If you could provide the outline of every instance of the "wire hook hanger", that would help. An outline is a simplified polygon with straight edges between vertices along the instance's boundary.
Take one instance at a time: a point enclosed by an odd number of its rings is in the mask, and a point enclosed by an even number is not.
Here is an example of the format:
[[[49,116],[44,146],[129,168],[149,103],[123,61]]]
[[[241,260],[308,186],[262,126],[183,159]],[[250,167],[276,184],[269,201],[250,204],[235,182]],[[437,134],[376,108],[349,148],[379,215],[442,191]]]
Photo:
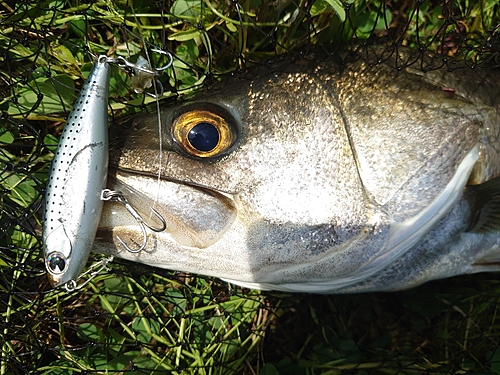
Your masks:
[[[105,270],[107,271],[111,270],[107,266],[107,264],[113,261],[114,257],[110,255],[110,257],[102,259],[102,260],[94,264],[85,272],[81,274],[74,280],[70,280],[64,285],[68,293],[73,292],[81,289],[91,281],[98,275]],[[78,282],[83,279],[86,275],[90,275],[90,277],[79,284]]]
[[[127,210],[134,218],[138,223],[140,227],[143,234],[143,239],[141,244],[138,249],[133,249],[128,246],[118,235],[117,237],[118,241],[124,246],[126,250],[132,253],[137,253],[141,251],[145,248],[147,241],[147,236],[146,227],[155,232],[160,232],[166,229],[166,222],[164,218],[154,208],[150,207],[152,211],[158,218],[162,222],[162,226],[158,228],[153,227],[147,224],[142,217],[128,201],[124,194],[119,191],[113,191],[109,189],[104,189],[101,194],[101,199],[105,201],[118,202],[124,205]]]

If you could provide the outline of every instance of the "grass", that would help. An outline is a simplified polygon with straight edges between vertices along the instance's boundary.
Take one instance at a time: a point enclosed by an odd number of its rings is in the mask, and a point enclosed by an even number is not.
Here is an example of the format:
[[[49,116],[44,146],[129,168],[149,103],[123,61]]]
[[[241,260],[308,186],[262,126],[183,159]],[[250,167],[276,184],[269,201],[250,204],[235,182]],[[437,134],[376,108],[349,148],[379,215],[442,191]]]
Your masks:
[[[105,369],[109,371],[120,371],[135,366],[155,372],[160,371],[176,374],[188,369],[193,373],[209,373],[216,362],[223,363],[226,369],[217,373],[230,373],[239,366],[244,353],[258,343],[258,335],[247,334],[246,330],[261,331],[265,322],[259,321],[255,315],[262,298],[255,292],[240,297],[230,296],[221,300],[213,297],[212,284],[205,282],[198,282],[190,287],[187,295],[183,294],[184,283],[154,275],[155,281],[142,277],[118,276],[110,277],[106,275],[100,288],[94,285],[79,299],[84,299],[86,305],[99,312],[100,320],[78,319],[78,313],[68,318],[62,316],[58,319],[59,331],[64,330],[66,342],[57,349],[61,358],[39,369],[43,373],[59,373],[59,366],[70,365],[74,371],[83,370]],[[75,297],[59,296],[59,305],[72,304]],[[98,345],[82,346],[82,342],[92,342]],[[155,284],[155,290],[144,289]],[[77,350],[68,350],[72,345]]]
[[[99,275],[81,291],[69,294],[62,290],[52,290],[47,283],[37,235],[40,224],[37,212],[57,138],[78,90],[91,68],[91,55],[108,54],[134,60],[156,47],[164,47],[175,55],[174,67],[160,78],[165,88],[164,98],[190,94],[228,72],[248,70],[251,66],[286,54],[299,55],[313,52],[318,56],[373,43],[388,45],[395,43],[432,50],[446,56],[450,64],[491,65],[498,45],[500,15],[496,1],[410,1],[350,0],[282,1],[246,0],[231,2],[208,0],[145,1],[106,0],[83,4],[75,0],[0,2],[0,210],[0,374],[81,374],[106,373],[129,374],[287,374],[500,373],[498,276],[484,275],[440,281],[401,293],[337,296],[284,295],[232,288],[213,279],[181,274],[118,261],[112,263],[110,271]],[[142,111],[152,100],[129,90],[130,77],[123,70],[113,69],[110,93],[110,117],[115,118]],[[159,55],[150,54],[156,67],[165,63]],[[89,264],[102,256],[93,255]]]

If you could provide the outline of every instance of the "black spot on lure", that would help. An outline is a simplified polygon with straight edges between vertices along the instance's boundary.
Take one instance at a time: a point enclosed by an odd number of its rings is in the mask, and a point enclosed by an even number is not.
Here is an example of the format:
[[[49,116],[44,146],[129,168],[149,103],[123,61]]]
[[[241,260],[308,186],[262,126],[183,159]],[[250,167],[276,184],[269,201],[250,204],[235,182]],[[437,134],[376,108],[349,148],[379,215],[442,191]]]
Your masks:
[[[63,131],[51,166],[45,201],[45,207],[43,223],[43,249],[49,280],[54,287],[76,280],[81,273],[87,261],[95,237],[103,206],[100,193],[106,187],[108,167],[108,127],[107,106],[110,69],[109,59],[105,56],[100,56],[92,69],[68,118]]]

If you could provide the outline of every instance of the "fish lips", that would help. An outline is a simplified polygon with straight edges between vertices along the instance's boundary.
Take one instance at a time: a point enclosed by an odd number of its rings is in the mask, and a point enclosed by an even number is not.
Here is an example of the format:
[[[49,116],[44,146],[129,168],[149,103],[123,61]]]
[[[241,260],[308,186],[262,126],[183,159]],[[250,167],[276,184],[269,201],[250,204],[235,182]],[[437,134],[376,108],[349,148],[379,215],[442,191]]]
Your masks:
[[[194,248],[206,248],[217,242],[227,231],[236,219],[237,211],[234,199],[228,194],[221,193],[209,188],[178,181],[173,181],[144,174],[127,171],[117,171],[114,176],[108,180],[108,185],[114,190],[122,192],[130,204],[141,216],[147,225],[151,227],[161,227],[161,221],[153,214],[151,209],[157,211],[166,222],[166,231],[178,245]],[[128,237],[132,243],[141,243],[142,232],[138,223],[121,204],[106,201],[102,214],[97,236],[109,242],[114,242],[110,235],[119,237],[126,242]]]

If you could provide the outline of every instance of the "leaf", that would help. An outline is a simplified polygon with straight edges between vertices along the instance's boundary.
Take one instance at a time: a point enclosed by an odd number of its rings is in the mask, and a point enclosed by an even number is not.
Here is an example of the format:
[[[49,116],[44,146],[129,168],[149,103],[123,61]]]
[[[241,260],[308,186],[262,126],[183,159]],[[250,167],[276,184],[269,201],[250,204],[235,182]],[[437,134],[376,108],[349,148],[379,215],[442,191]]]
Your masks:
[[[108,327],[106,336],[109,343],[115,345],[113,346],[120,347],[126,340],[126,339],[120,332],[124,331],[122,330],[118,331],[113,329],[113,328]]]
[[[94,341],[99,342],[104,336],[101,330],[96,326],[90,323],[84,323],[79,326],[79,330],[78,332],[79,336],[83,338],[84,339],[89,339]]]
[[[350,339],[348,339],[340,341],[339,346],[339,350],[344,353],[349,352],[358,351],[358,348],[354,340]]]
[[[134,57],[137,59],[137,58],[141,53],[143,49],[140,44],[134,41],[128,41],[127,44],[127,48],[125,49],[117,49],[116,54],[123,57],[127,59],[131,59],[129,58]]]
[[[69,22],[69,26],[77,36],[82,37],[86,36],[87,34],[85,21],[82,19],[74,19]]]
[[[10,47],[9,52],[28,59],[33,60],[34,60],[34,56],[36,56],[38,66],[46,66],[47,62],[43,57],[44,56],[36,54],[36,51],[33,51],[26,47],[25,47],[21,44],[16,44],[15,47]]]
[[[312,5],[310,11],[309,11],[312,18],[319,15],[325,12],[325,11],[328,7],[328,5],[326,2],[326,0],[316,0]]]
[[[259,375],[280,375],[280,373],[276,367],[273,364],[267,363],[262,367],[261,373],[260,371]]]
[[[55,153],[56,150],[58,145],[58,139],[54,136],[50,134],[47,134],[44,138],[44,146],[52,152]]]
[[[32,88],[28,87],[24,87],[19,93],[19,98],[18,100],[20,107],[32,108],[33,104],[39,100],[39,94],[43,95],[37,111],[45,114],[49,114],[65,112],[69,112],[76,97],[74,86],[74,81],[69,77],[65,75],[59,75],[52,78],[39,78],[36,80],[40,93],[32,92]],[[10,112],[14,110],[15,107],[11,107]]]
[[[155,362],[154,357],[148,355],[144,355],[144,353],[138,350],[132,350],[118,355],[107,362],[106,367],[107,371],[112,370],[114,374],[129,375],[134,375],[138,373],[151,373],[144,371],[138,372],[137,370],[133,371],[131,369],[131,362],[136,367],[142,369],[153,369],[159,367],[157,362]],[[150,372],[153,374],[158,373],[155,371]],[[166,373],[168,372],[159,371],[159,373]]]
[[[121,72],[117,69],[113,69],[111,75],[110,74],[109,89],[110,97],[122,97],[126,95],[129,90],[130,86],[126,75]]]
[[[339,17],[341,22],[343,22],[346,20],[346,16],[345,9],[341,1],[339,0],[326,0],[327,3],[330,4]]]
[[[198,59],[199,53],[198,46],[194,40],[190,40],[185,43],[178,46],[176,50],[176,54],[179,60],[175,59],[173,65],[175,67],[183,69],[189,68],[190,67],[182,62],[182,66],[176,64],[177,61],[183,61],[188,64],[193,64]]]
[[[500,348],[498,348],[492,353],[488,353],[489,355],[487,356],[491,358],[490,359],[489,361],[491,365],[491,370],[495,372],[496,373],[500,373]]]
[[[262,4],[262,0],[250,0],[250,9],[254,9],[260,7]]]
[[[9,162],[16,158],[15,157],[12,153],[11,153],[4,149],[0,149],[0,161],[7,162]]]
[[[230,32],[237,32],[237,27],[232,23],[227,21],[225,22],[226,26]]]
[[[170,10],[173,16],[182,17],[183,15],[184,19],[187,16],[197,18],[201,14],[200,1],[198,0],[176,0],[172,6]]]
[[[26,208],[35,200],[39,193],[34,187],[36,184],[33,180],[27,179],[25,176],[14,174],[2,177],[2,185],[6,187],[11,191],[8,194],[8,196],[13,202],[17,203],[20,207]]]
[[[52,50],[52,55],[58,59],[63,65],[67,65],[72,66],[77,68],[78,64],[72,53],[68,48],[63,45],[57,45],[53,47],[52,46],[51,52]]]
[[[151,339],[153,333],[158,335],[160,330],[160,326],[158,322],[154,320],[141,317],[136,317],[132,324],[132,328],[137,334],[138,340],[144,343],[148,343]]]
[[[11,144],[14,140],[15,139],[12,133],[8,131],[6,131],[1,134],[0,135],[0,143],[9,144]]]
[[[107,291],[120,292],[127,292],[127,288],[126,283],[125,283],[123,278],[115,277],[116,278],[111,278],[104,280],[104,284],[106,288],[105,290]]]
[[[11,235],[11,240],[13,244],[21,248],[31,248],[36,245],[37,241],[38,242],[37,238],[29,234],[24,232],[21,230],[14,230]],[[17,226],[16,227],[18,229],[22,229]]]
[[[8,99],[6,98],[3,99],[7,101],[0,103],[0,111],[7,111],[9,107],[9,101],[6,100]]]
[[[390,11],[386,10],[385,15],[374,12],[368,14],[364,14],[356,18],[355,26],[357,32],[370,35],[372,31],[377,30],[381,30],[385,29],[385,24],[387,19],[387,24],[390,24],[392,21],[392,16]]]
[[[192,29],[184,31],[174,33],[168,37],[169,40],[186,41],[194,39],[201,36],[201,34],[200,30],[196,29]]]
[[[135,365],[135,359],[141,357],[140,351],[130,351],[125,354],[118,355],[107,362],[106,367],[107,370],[117,371],[116,373],[123,374],[127,373],[128,375],[129,371],[123,370],[130,368],[130,362],[133,361]]]

